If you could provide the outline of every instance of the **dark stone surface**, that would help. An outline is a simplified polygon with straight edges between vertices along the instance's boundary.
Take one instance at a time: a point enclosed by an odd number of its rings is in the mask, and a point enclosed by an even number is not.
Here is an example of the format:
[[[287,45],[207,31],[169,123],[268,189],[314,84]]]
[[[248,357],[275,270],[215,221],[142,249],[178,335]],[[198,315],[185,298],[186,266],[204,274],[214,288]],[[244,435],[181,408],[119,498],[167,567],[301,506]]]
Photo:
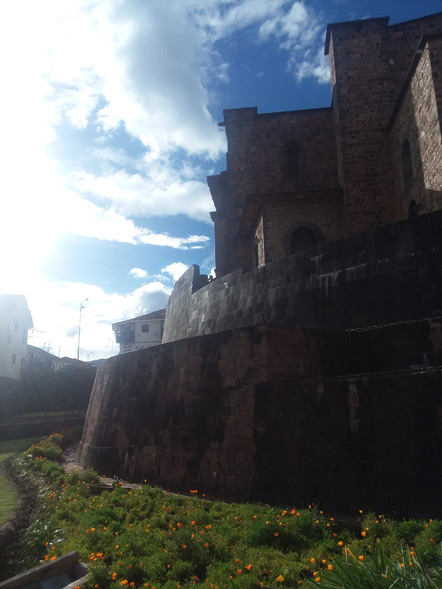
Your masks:
[[[192,266],[178,281],[168,302],[163,342],[169,342],[184,338],[208,334],[264,322],[289,323],[322,329],[348,329],[434,316],[442,309],[442,211],[437,211],[310,249],[246,273],[237,270],[196,290],[201,284],[198,266]]]
[[[440,347],[440,322],[431,320],[342,333],[276,325],[262,325],[179,341],[113,358],[104,362],[97,375],[79,453],[81,465],[137,482],[144,481],[183,491],[198,488],[212,496],[300,505],[315,502],[332,511],[351,512],[363,508],[410,515],[441,516],[442,467],[437,459],[442,449],[442,373],[440,367],[430,367],[428,360]],[[427,355],[427,365],[420,363],[423,349]],[[405,346],[398,346],[407,334],[411,336]]]

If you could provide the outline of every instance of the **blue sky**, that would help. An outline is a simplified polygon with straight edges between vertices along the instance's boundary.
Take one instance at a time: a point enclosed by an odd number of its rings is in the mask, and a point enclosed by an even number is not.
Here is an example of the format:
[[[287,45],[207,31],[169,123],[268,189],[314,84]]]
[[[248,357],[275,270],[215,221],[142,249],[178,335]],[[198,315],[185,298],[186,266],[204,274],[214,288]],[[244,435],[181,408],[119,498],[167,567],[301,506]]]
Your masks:
[[[0,9],[0,38],[3,79],[0,107],[2,167],[0,213],[0,293],[25,293],[36,327],[29,342],[61,355],[76,356],[80,302],[87,298],[82,315],[81,359],[97,359],[118,352],[112,341],[112,323],[165,307],[175,280],[193,262],[208,274],[214,266],[213,227],[208,213],[214,208],[205,178],[225,169],[226,142],[222,127],[223,109],[257,105],[259,113],[330,106],[329,60],[323,54],[326,23],[390,15],[390,24],[442,11],[441,0],[314,0],[302,2],[279,0],[40,0],[17,0],[3,3]]]

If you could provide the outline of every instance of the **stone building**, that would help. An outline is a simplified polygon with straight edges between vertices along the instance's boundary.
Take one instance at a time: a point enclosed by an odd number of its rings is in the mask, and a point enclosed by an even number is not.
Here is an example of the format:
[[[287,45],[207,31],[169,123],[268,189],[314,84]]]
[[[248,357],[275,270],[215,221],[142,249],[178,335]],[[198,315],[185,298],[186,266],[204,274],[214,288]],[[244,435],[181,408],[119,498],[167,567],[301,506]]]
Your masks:
[[[327,29],[325,52],[330,58],[332,93],[332,106],[325,108],[264,114],[259,114],[256,107],[224,110],[224,123],[228,141],[227,170],[208,179],[216,211],[211,215],[215,225],[217,278],[239,268],[247,270],[267,264],[314,245],[404,219],[411,215],[442,209],[442,150],[441,131],[442,109],[442,13],[390,26],[388,17],[332,24]]]
[[[145,479],[176,490],[201,489],[215,496],[291,505],[320,504],[323,510],[352,513],[359,509],[431,517],[442,515],[442,317],[442,13],[392,26],[383,18],[329,25],[325,48],[331,59],[332,107],[261,115],[253,108],[227,110],[223,115],[228,140],[227,171],[208,179],[215,206],[216,280],[210,281],[193,265],[177,281],[167,304],[162,345],[113,357],[102,364],[96,377],[79,452],[81,465],[136,481]]]

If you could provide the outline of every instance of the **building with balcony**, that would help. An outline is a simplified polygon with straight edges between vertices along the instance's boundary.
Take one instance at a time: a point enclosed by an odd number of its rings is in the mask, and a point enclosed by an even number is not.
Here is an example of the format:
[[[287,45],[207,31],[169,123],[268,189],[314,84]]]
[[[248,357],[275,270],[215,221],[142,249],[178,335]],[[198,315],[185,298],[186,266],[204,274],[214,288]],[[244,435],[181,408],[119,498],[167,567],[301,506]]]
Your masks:
[[[165,316],[166,310],[162,309],[157,311],[128,320],[113,324],[112,328],[114,332],[116,343],[120,345],[120,354],[129,352],[158,345],[162,343]]]

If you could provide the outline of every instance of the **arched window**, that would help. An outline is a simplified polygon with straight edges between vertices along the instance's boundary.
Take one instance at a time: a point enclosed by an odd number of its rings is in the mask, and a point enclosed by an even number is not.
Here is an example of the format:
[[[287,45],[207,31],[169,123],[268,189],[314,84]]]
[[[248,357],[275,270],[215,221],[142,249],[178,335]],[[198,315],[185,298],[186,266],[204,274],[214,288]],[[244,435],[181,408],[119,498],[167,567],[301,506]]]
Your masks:
[[[407,138],[402,143],[401,159],[402,171],[402,175],[404,187],[406,187],[410,181],[413,177],[413,169],[411,151],[410,144]]]
[[[306,227],[302,227],[295,229],[291,235],[291,254],[314,247],[317,243],[317,238],[314,232],[310,229]]]

